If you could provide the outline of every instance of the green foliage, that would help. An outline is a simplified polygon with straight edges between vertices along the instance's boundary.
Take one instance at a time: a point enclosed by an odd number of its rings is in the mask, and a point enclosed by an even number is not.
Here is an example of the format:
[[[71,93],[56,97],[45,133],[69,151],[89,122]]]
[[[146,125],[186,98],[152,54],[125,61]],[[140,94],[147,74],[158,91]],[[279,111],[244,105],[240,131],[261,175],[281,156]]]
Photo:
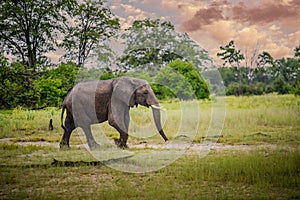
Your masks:
[[[69,12],[73,22],[68,23],[65,36],[60,46],[65,48],[68,52],[63,56],[69,61],[77,62],[77,65],[84,67],[84,65],[89,56],[91,55],[99,43],[104,41],[113,36],[120,27],[118,19],[114,17],[109,8],[105,6],[103,1],[84,0],[80,3],[75,5],[73,9]]]
[[[266,93],[270,93],[274,91],[274,89],[273,88],[269,88],[269,92],[267,89],[264,84],[265,83],[257,82],[253,83],[249,85],[245,84],[244,84],[240,87],[241,86],[237,83],[235,82],[226,87],[226,95],[231,95],[240,96],[238,95],[240,91],[245,95],[247,96],[250,95],[261,95]]]
[[[51,69],[47,71],[46,71],[42,78],[49,79],[47,78],[53,79],[57,79],[61,80],[63,87],[67,91],[69,91],[74,85],[79,69],[79,67],[75,64],[71,62],[67,63],[63,63],[61,64],[56,68]]]
[[[273,77],[282,79],[286,84],[288,84],[293,87],[298,83],[300,82],[300,59],[298,58],[286,58],[288,59],[283,58],[282,59],[276,60],[275,64],[272,67],[272,73]]]
[[[57,38],[57,32],[62,31],[63,23],[66,18],[61,13],[61,9],[66,7],[74,1],[55,1],[49,0],[39,1],[33,0],[19,1],[7,0],[5,1],[1,1],[0,12],[0,43],[1,47],[4,47],[5,51],[15,56],[27,66],[25,71],[30,70],[37,71],[38,63],[42,64],[46,64],[46,60],[45,53],[55,50],[55,42]]]
[[[253,78],[250,84],[248,81],[247,76],[248,70],[244,67],[240,67],[239,70],[241,80],[238,79],[238,70],[234,67],[223,67],[219,68],[220,73],[226,87],[226,95],[239,95],[241,91],[243,95],[260,95],[260,94],[276,92],[279,94],[298,94],[298,90],[300,81],[300,58],[284,58],[274,61],[270,58],[266,59],[265,57],[265,62],[273,64],[269,67],[260,67],[256,68],[253,72]]]
[[[62,88],[62,81],[59,79],[54,79],[49,78],[45,79],[37,80],[35,84],[36,88],[37,98],[38,96],[37,102],[37,106],[39,107],[54,106],[58,106],[60,105],[62,101],[62,97],[66,95],[66,91],[60,88]]]
[[[160,90],[161,96],[166,96],[171,95],[170,90],[177,98],[182,99],[192,99],[196,98],[199,99],[209,98],[209,90],[207,84],[201,76],[195,66],[191,63],[185,62],[180,60],[176,60],[171,62],[164,68],[159,72],[156,78],[156,82],[164,86],[159,88],[163,90],[161,92]],[[165,87],[168,87],[170,91],[165,89]],[[168,94],[161,94],[165,92]]]
[[[300,45],[298,45],[294,50],[294,57],[296,58],[300,58]]]
[[[230,66],[239,67],[241,62],[241,61],[245,59],[243,53],[242,55],[241,50],[236,50],[236,48],[233,40],[231,40],[228,45],[222,46],[219,48],[224,52],[217,53],[217,56],[221,57],[222,60],[224,60],[224,66],[228,63]]]
[[[101,74],[100,79],[101,80],[106,80],[118,77],[111,71],[112,70],[107,69]]]
[[[36,80],[35,83],[35,91],[37,98],[37,107],[56,106],[60,106],[63,100],[67,93],[74,85],[77,76],[78,68],[75,64],[71,63],[67,63],[69,64],[62,64],[56,68],[47,71],[41,78]]]
[[[47,106],[60,106],[63,99],[67,93],[73,86],[77,75],[78,67],[71,63],[61,65],[56,68],[47,71],[37,78],[29,76],[25,73],[24,65],[21,63],[13,63],[10,65],[2,65],[0,69],[0,80],[2,80],[0,83],[0,96],[1,108],[13,108],[18,106],[22,106],[35,109]]]
[[[124,53],[120,59],[120,66],[122,66],[124,71],[137,68],[154,67],[159,68],[173,60],[180,59],[191,62],[200,69],[205,69],[207,66],[203,63],[211,61],[206,50],[200,47],[186,34],[181,34],[175,31],[174,25],[169,22],[147,19],[145,20],[138,20],[133,22],[133,25],[124,32],[121,37],[126,40],[126,46]]]
[[[278,92],[278,94],[288,94],[290,89],[289,85],[280,77],[278,78],[274,81],[274,90]]]
[[[176,98],[176,95],[175,95],[173,90],[172,90],[168,87],[164,85],[156,84],[150,84],[157,98],[163,100],[167,99],[171,99]]]
[[[0,70],[0,106],[2,108],[10,108],[15,107],[18,105],[22,106],[29,105],[34,102],[35,96],[34,98],[33,86],[34,88],[33,82],[33,78],[25,73],[25,66],[21,63],[17,62],[10,65],[6,64],[1,65]]]

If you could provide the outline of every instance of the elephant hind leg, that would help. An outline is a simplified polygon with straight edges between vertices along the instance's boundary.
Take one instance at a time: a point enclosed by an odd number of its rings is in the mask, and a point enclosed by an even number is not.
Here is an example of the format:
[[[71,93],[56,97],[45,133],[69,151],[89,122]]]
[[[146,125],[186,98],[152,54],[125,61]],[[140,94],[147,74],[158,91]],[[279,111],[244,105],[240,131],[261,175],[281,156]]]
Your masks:
[[[72,118],[68,116],[67,116],[65,120],[64,133],[62,139],[60,143],[60,148],[69,148],[69,142],[72,131],[76,128],[74,122],[73,118]]]

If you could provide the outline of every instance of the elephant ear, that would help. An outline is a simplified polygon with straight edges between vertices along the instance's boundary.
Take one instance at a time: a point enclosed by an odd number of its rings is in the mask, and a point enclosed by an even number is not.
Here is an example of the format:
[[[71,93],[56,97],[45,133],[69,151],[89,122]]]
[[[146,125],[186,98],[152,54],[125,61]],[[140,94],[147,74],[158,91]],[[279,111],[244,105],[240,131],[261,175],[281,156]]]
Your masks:
[[[123,102],[128,106],[132,107],[137,104],[136,103],[135,92],[138,87],[148,84],[147,81],[140,79],[133,78],[123,76],[125,77],[121,77],[114,80],[113,85],[113,91],[112,98],[116,100],[119,100]]]

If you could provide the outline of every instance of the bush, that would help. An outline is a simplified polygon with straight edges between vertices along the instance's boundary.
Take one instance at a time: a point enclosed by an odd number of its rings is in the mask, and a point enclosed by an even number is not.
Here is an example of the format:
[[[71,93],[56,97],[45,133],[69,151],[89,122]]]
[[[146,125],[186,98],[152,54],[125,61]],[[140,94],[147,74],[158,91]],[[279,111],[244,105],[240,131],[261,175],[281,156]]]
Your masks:
[[[156,78],[156,82],[164,87],[159,88],[163,90],[160,92],[162,97],[170,96],[174,95],[180,99],[202,99],[209,98],[209,90],[207,84],[201,76],[196,68],[193,64],[179,60],[176,60],[171,62],[165,67],[161,69]],[[167,89],[163,88],[167,86],[169,90],[165,90]],[[167,94],[163,94],[164,91]]]
[[[291,88],[282,78],[277,78],[274,82],[274,87],[275,91],[279,94],[288,94]]]
[[[296,95],[294,96],[299,96],[300,94],[300,83],[298,83],[295,87],[290,90],[290,93]]]
[[[74,86],[77,75],[79,69],[76,64],[70,63],[66,63],[68,64],[62,64],[56,68],[46,71],[46,73],[40,78],[35,81],[35,92],[37,96],[37,101],[36,106],[38,107],[53,106],[60,106],[64,98],[69,90]]]
[[[36,97],[33,90],[34,86],[34,76],[29,73],[25,71],[25,67],[21,62],[17,62],[10,64],[2,64],[0,70],[0,108],[13,108],[17,106],[25,106],[34,105]]]
[[[150,84],[155,94],[158,99],[167,99],[176,98],[176,95],[167,87],[163,85],[157,84]]]
[[[265,89],[264,88],[264,84],[260,82],[256,82],[258,83],[254,83],[249,86],[245,86],[246,88],[245,95],[260,95],[264,94]]]
[[[9,109],[14,108],[18,106],[26,107],[32,109],[36,109],[47,106],[59,106],[67,92],[73,87],[77,74],[78,69],[75,65],[71,63],[65,64],[60,65],[59,67],[42,72],[33,72],[26,69],[26,65],[19,62],[16,62],[11,64],[5,63],[1,63],[0,74],[0,108],[5,109],[3,108]]]

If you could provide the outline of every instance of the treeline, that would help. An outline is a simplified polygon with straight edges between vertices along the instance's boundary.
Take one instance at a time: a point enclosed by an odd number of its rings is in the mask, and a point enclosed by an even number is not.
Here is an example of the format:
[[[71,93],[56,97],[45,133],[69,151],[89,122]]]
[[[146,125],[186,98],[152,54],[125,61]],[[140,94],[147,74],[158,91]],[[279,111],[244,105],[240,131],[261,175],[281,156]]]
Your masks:
[[[284,58],[276,61],[272,66],[268,67],[263,67],[254,69],[252,75],[253,77],[250,82],[247,74],[249,73],[249,69],[242,67],[238,70],[234,67],[220,67],[219,70],[225,85],[226,89],[226,95],[233,95],[237,96],[242,95],[259,95],[271,93],[284,94],[291,94],[300,95],[300,58]],[[237,75],[239,73],[241,74],[242,84],[241,88]]]
[[[105,80],[126,75],[131,76],[133,72],[114,72],[108,68],[106,69],[98,69],[94,68],[90,69],[77,67],[79,66],[70,62],[66,64],[62,64],[55,68],[45,70],[38,76],[30,76],[24,73],[24,66],[20,63],[12,63],[4,62],[0,69],[0,94],[0,109],[13,108],[19,106],[26,107],[32,109],[39,109],[51,106],[60,106],[64,98],[72,87],[78,82],[85,80]],[[200,99],[209,98],[209,89],[204,79],[199,74],[198,70],[191,63],[178,60],[174,60],[167,65],[154,77],[152,77],[151,73],[140,73],[140,75],[134,74],[135,76],[148,80],[152,87],[158,98],[162,99],[173,98],[186,99]]]
[[[248,55],[235,47],[234,41],[230,41],[229,44],[220,47],[221,52],[217,54],[224,62],[222,67],[219,68],[226,90],[226,95],[234,95],[238,96],[243,95],[259,95],[268,93],[291,94],[300,95],[300,45],[294,48],[294,57],[290,58],[283,58],[275,60],[273,58],[268,52],[259,53],[259,44],[255,47],[252,53]]]
[[[104,1],[83,0],[79,2],[75,0],[66,1],[62,0],[54,1],[49,0],[39,1],[34,0],[20,1],[7,0],[1,1],[0,10],[0,56],[1,60],[0,65],[0,108],[12,108],[19,105],[34,109],[38,109],[48,106],[59,106],[63,98],[77,81],[92,79],[107,79],[122,75],[139,74],[140,78],[159,83],[152,85],[159,98],[171,98],[176,97],[181,99],[208,98],[209,94],[208,87],[199,74],[198,69],[204,70],[203,62],[212,62],[206,50],[200,47],[186,34],[177,33],[174,26],[169,22],[148,19],[135,21],[129,28],[120,33],[120,20],[114,15]],[[113,51],[108,43],[111,38],[117,39],[121,38],[124,49],[121,54]],[[63,52],[60,58],[61,64],[54,65],[48,54],[57,50]],[[153,76],[157,73],[157,78]]]
[[[34,0],[20,1],[7,0],[1,1],[0,12],[0,109],[22,106],[32,109],[38,109],[50,106],[60,106],[66,94],[79,80],[103,80],[125,75],[134,76],[148,80],[157,95],[161,99],[175,98],[184,99],[200,99],[209,98],[210,93],[216,93],[225,94],[218,88],[221,82],[217,76],[211,69],[214,68],[212,60],[209,56],[207,51],[194,42],[187,34],[182,34],[175,31],[175,27],[169,22],[148,19],[134,21],[131,27],[120,33],[120,21],[102,1],[83,0],[79,2],[75,0],[66,1],[62,0],[53,1],[49,0],[38,1]],[[224,67],[219,68],[225,85],[227,95],[257,95],[272,92],[276,92],[280,94],[290,93],[299,94],[299,57],[300,46],[296,47],[294,57],[274,60],[270,54],[266,52],[259,54],[259,48],[255,49],[249,59],[241,51],[236,49],[234,42],[230,41],[228,45],[220,47],[221,52],[217,54],[224,62]],[[112,38],[121,40],[123,52],[116,52],[110,47],[108,41]],[[48,54],[57,50],[63,52],[60,58],[60,64],[53,64]],[[204,80],[199,73],[211,74],[209,80]]]

